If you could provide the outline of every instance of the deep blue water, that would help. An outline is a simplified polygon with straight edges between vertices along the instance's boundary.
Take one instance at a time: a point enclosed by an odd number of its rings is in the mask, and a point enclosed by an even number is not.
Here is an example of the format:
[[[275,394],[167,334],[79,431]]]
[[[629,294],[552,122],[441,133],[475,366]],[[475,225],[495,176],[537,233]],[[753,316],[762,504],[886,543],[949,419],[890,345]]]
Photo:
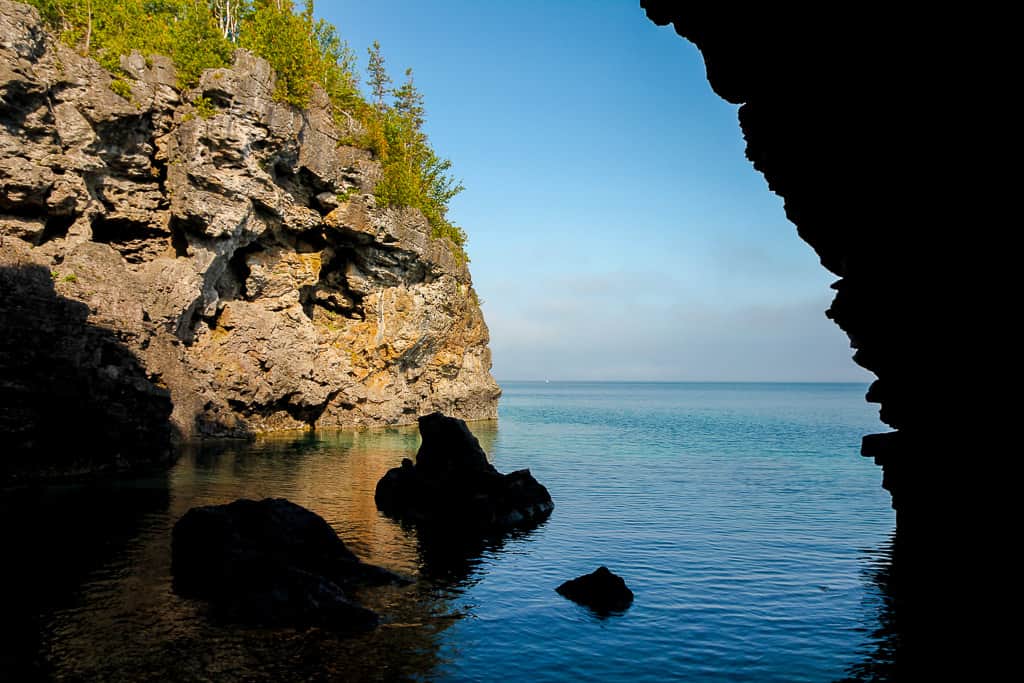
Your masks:
[[[877,620],[876,587],[865,581],[895,525],[878,468],[857,454],[861,435],[878,430],[877,411],[864,402],[861,385],[531,384],[508,383],[494,450],[499,469],[527,466],[550,488],[558,506],[548,526],[489,557],[480,583],[465,594],[477,618],[453,625],[449,647],[461,654],[442,670],[456,678],[476,678],[488,671],[502,671],[517,680],[662,680],[668,676],[694,680],[821,681],[841,677],[865,643],[865,630]],[[625,578],[636,594],[635,604],[623,617],[603,620],[550,595],[552,584],[595,568],[604,563]],[[488,645],[510,639],[515,640],[509,649]]]
[[[443,548],[377,513],[372,497],[377,478],[416,450],[418,436],[409,428],[264,439],[254,444],[209,444],[188,452],[167,476],[107,484],[57,487],[20,495],[37,497],[72,550],[37,549],[49,570],[24,579],[13,618],[29,616],[38,629],[24,639],[16,666],[31,665],[55,677],[140,680],[355,680],[664,681],[830,681],[885,666],[885,642],[874,635],[884,619],[884,572],[895,519],[877,467],[857,454],[862,434],[881,430],[875,407],[865,403],[863,384],[791,384],[505,383],[499,422],[470,425],[501,472],[528,467],[550,491],[557,505],[549,521],[531,532],[462,549]],[[285,496],[323,515],[362,558],[420,578],[412,587],[369,591],[359,597],[388,620],[376,633],[348,639],[317,631],[244,630],[210,623],[200,604],[180,599],[170,591],[169,533],[174,521],[194,505],[265,496]],[[555,585],[604,564],[625,578],[637,597],[628,612],[602,619],[554,593]],[[54,576],[67,585],[53,592]]]

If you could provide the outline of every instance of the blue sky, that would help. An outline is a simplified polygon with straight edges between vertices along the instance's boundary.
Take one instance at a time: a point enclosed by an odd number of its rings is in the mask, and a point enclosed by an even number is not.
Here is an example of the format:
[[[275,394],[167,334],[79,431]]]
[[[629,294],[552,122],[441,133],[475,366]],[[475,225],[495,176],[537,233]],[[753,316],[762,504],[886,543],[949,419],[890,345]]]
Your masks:
[[[427,103],[427,133],[440,155],[450,158],[467,189],[452,202],[449,217],[468,231],[472,273],[491,332],[495,377],[500,380],[528,379],[750,381],[867,381],[871,376],[853,364],[846,336],[824,317],[834,281],[783,214],[782,203],[745,159],[735,108],[710,91],[699,52],[671,30],[649,23],[636,0],[484,1],[348,0],[319,4],[316,12],[336,25],[365,66],[366,46],[377,39],[396,84],[410,65]]]

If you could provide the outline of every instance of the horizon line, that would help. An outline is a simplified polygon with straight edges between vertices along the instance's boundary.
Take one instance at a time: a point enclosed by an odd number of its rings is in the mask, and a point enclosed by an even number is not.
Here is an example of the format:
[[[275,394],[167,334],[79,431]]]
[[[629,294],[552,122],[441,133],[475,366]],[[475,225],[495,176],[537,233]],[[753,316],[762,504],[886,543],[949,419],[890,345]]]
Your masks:
[[[871,384],[874,379],[856,380],[652,380],[630,379],[502,379],[494,378],[498,383],[507,382],[560,383],[616,383],[647,384],[847,384],[854,385]]]

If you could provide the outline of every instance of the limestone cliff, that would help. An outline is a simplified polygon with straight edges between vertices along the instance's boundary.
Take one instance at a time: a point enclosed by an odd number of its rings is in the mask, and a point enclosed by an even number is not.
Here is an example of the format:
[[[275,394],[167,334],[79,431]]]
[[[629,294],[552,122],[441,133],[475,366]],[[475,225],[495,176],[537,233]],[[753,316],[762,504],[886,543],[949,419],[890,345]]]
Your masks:
[[[39,266],[52,273],[57,295],[87,305],[89,322],[111,331],[138,359],[151,385],[170,391],[173,423],[183,435],[240,435],[284,429],[406,423],[434,410],[468,419],[494,418],[500,390],[491,376],[487,330],[466,264],[449,242],[431,237],[430,225],[417,210],[377,207],[373,192],[381,168],[368,151],[341,144],[354,130],[338,130],[320,92],[305,111],[272,100],[276,76],[266,62],[239,49],[231,68],[207,71],[196,89],[179,93],[170,60],[133,54],[121,59],[132,92],[116,94],[107,71],[49,36],[31,7],[0,1],[0,268]],[[0,297],[16,296],[8,286]]]

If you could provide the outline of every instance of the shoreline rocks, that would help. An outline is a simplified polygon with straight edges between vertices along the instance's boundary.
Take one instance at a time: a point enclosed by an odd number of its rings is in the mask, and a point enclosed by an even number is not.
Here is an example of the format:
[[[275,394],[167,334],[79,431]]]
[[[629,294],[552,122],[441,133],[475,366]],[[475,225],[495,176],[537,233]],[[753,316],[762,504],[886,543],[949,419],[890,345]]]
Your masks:
[[[555,506],[547,489],[536,480],[527,469],[501,474],[489,462],[477,439],[462,420],[433,412],[418,419],[422,442],[415,461],[404,459],[400,467],[391,469],[377,484],[375,498],[378,508],[389,516],[422,524],[444,524],[458,530],[480,532],[497,532],[539,524],[549,516]]]
[[[259,501],[241,499],[229,504],[191,508],[174,526],[172,537],[172,572],[176,594],[209,601],[216,616],[230,622],[270,626],[317,626],[344,631],[373,629],[378,623],[378,615],[352,601],[345,591],[354,586],[402,583],[406,580],[382,568],[359,561],[322,517],[286,499],[266,499]]]

